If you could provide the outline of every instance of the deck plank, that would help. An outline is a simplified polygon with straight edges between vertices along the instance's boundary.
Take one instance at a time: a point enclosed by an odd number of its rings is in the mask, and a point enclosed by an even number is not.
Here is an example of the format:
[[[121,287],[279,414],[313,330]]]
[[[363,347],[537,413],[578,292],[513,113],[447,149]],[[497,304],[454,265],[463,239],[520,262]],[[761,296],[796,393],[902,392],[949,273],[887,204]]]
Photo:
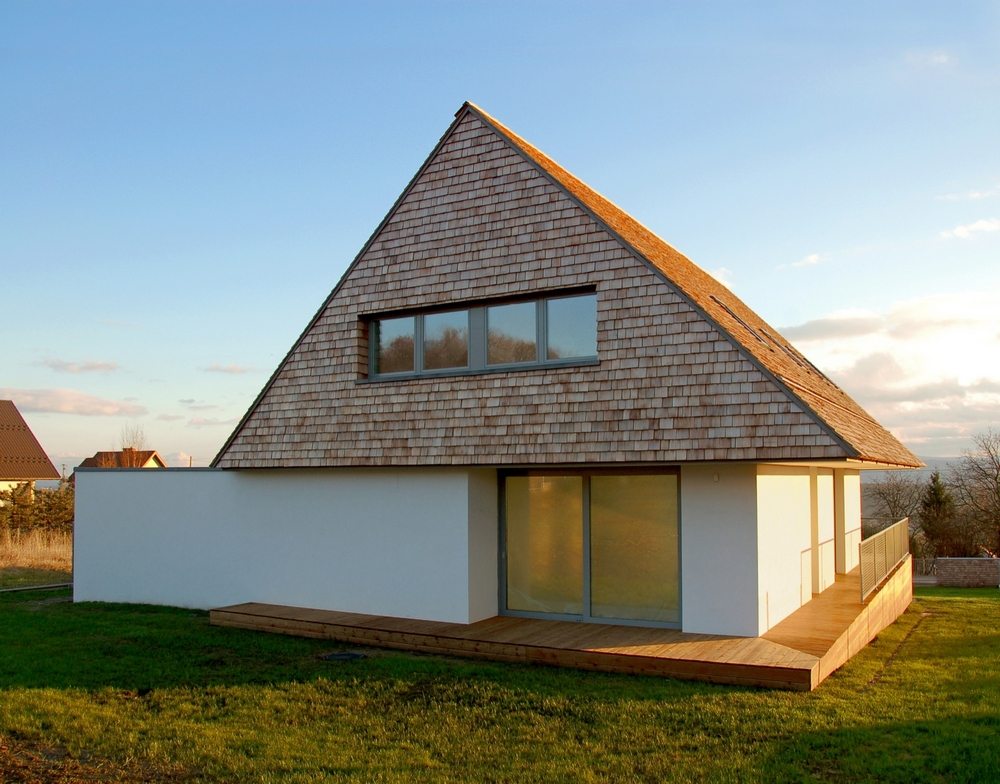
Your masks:
[[[864,604],[860,600],[860,579],[856,571],[848,575],[838,575],[835,584],[760,637],[753,638],[687,633],[668,629],[497,616],[468,625],[251,602],[210,610],[210,621],[214,625],[333,640],[348,643],[513,662],[532,663],[600,671],[665,676],[725,683],[805,690],[813,689],[890,623],[909,605],[911,565],[907,560]]]

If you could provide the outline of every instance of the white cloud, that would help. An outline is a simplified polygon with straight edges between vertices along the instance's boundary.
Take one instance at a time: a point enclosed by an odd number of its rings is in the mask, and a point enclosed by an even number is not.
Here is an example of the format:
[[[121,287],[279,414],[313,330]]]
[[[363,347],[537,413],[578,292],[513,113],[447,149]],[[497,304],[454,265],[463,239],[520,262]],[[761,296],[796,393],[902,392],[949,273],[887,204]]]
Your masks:
[[[182,468],[207,466],[210,460],[199,458],[183,450],[168,453],[162,456],[169,467],[177,467]]]
[[[191,411],[203,411],[217,409],[219,405],[207,403],[203,401],[199,401],[193,398],[187,398],[177,401]]]
[[[799,260],[794,262],[781,264],[776,267],[777,270],[783,270],[792,268],[797,269],[810,267],[818,265],[825,260],[824,256],[818,253],[811,253],[804,256]]]
[[[218,363],[214,363],[209,366],[201,369],[205,372],[232,374],[244,374],[255,370],[251,367],[238,365],[234,364],[222,365]]]
[[[22,412],[38,412],[72,414],[84,416],[136,416],[146,414],[148,409],[133,402],[108,400],[71,389],[22,389],[0,388],[0,399],[12,399]]]
[[[813,253],[807,255],[798,261],[791,264],[792,268],[801,268],[818,265],[822,259],[821,255],[817,253]]]
[[[940,237],[946,239],[950,239],[954,238],[965,239],[971,238],[975,233],[984,233],[1000,231],[1000,218],[992,218],[990,219],[982,219],[969,224],[960,225],[940,233]]]
[[[1000,311],[1000,292],[969,292],[941,295],[894,303],[879,311],[834,314],[781,330],[782,334],[801,346],[806,356],[919,455],[954,456],[969,446],[970,436],[1000,422],[1000,335],[997,331],[997,315]]]
[[[164,414],[160,414],[155,418],[159,421],[169,422],[182,420],[185,417],[182,415]]]
[[[940,68],[955,65],[957,61],[953,55],[945,50],[941,49],[911,51],[906,53],[905,60],[910,66],[920,68]]]
[[[48,358],[37,364],[50,368],[54,371],[75,374],[98,372],[111,372],[117,370],[119,366],[115,362],[99,361],[87,361],[79,362],[69,361],[52,358]]]
[[[994,188],[983,190],[972,190],[959,193],[951,193],[938,196],[936,200],[953,202],[974,201],[991,198],[1000,194],[1000,186]]]

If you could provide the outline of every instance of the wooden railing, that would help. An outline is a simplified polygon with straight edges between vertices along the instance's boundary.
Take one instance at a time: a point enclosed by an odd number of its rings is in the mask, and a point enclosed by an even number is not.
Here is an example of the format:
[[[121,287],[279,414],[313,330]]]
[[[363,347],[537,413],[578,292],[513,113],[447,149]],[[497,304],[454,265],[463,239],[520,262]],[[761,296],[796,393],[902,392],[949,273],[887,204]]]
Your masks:
[[[860,542],[859,552],[861,584],[861,600],[865,600],[906,556],[909,551],[909,519],[905,518]]]

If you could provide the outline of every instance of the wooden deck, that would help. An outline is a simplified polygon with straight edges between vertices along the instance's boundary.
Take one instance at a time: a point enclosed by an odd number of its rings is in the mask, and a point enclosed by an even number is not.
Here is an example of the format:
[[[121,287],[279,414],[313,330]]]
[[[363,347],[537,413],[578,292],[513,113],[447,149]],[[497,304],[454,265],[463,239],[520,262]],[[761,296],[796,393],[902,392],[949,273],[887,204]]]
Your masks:
[[[884,586],[862,603],[858,571],[838,578],[835,584],[759,638],[716,636],[650,628],[529,619],[500,616],[467,625],[358,614],[257,603],[247,603],[211,610],[211,624],[332,640],[353,644],[377,646],[449,655],[627,673],[667,676],[723,683],[810,690],[860,650],[906,609],[912,596],[910,560],[906,561],[892,574]]]

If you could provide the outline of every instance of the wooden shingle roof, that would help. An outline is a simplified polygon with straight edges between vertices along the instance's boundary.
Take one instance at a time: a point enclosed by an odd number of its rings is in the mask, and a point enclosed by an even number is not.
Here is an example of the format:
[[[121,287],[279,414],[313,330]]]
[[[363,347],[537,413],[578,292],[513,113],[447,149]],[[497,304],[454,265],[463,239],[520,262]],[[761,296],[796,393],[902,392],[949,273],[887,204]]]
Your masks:
[[[0,481],[28,481],[44,479],[59,479],[59,474],[45,453],[13,402],[9,400],[0,400]]]
[[[916,467],[920,461],[722,284],[529,143],[474,105],[467,103],[286,356],[214,460],[221,468],[331,467],[464,465],[655,464],[718,460],[840,462]],[[543,292],[577,290],[584,285],[597,291],[598,362],[581,366],[369,382],[367,323],[381,314],[534,297]]]
[[[544,153],[474,104],[466,103],[460,111],[470,110],[492,127],[639,257],[655,268],[671,286],[734,340],[759,366],[785,388],[789,395],[796,399],[859,460],[918,468],[924,464],[859,405],[726,287],[627,213],[566,170]]]

